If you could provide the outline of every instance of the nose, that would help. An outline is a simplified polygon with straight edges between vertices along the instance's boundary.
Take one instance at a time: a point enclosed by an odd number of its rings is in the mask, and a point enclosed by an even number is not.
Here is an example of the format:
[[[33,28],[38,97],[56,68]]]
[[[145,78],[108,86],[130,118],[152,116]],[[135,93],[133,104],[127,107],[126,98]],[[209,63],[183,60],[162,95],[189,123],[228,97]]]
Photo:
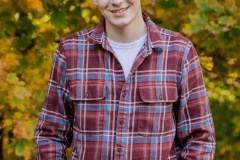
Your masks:
[[[122,0],[111,0],[112,4],[114,5],[118,5],[122,3],[124,1]]]

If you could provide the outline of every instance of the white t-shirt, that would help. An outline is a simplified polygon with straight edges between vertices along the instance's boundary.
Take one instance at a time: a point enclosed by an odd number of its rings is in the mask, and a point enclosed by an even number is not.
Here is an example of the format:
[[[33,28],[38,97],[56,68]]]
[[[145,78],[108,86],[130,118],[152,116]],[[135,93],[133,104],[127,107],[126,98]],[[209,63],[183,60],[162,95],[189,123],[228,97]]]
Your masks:
[[[139,39],[133,42],[129,43],[120,43],[110,40],[112,39],[107,38],[108,41],[114,52],[122,67],[124,72],[125,77],[125,81],[126,80],[129,74],[136,57],[141,48],[146,41],[147,37],[147,33]]]

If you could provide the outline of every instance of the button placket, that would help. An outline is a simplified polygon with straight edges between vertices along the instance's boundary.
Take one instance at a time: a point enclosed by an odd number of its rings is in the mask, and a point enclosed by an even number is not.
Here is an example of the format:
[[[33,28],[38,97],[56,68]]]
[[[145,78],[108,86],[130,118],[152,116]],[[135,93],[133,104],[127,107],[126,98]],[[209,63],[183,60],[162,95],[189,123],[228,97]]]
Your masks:
[[[120,136],[123,132],[127,131],[128,125],[128,120],[125,116],[124,109],[125,105],[120,101],[124,102],[126,97],[128,93],[129,87],[127,83],[126,82],[120,90],[120,100],[118,114],[117,127],[118,135],[117,133],[116,143],[117,141],[118,145],[116,145],[115,151],[116,157],[117,155],[120,159],[124,159],[125,155],[125,153],[124,146],[120,145],[123,144],[123,138],[124,137]]]

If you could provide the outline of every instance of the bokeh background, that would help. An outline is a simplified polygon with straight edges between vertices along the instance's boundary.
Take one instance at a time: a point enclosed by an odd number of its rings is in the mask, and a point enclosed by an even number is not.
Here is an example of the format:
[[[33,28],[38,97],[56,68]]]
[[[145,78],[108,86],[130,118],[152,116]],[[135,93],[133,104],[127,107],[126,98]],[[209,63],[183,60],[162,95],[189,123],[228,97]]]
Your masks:
[[[69,34],[89,27],[93,27],[101,21],[101,16],[96,7],[88,0],[0,0],[0,159],[7,160],[28,160],[35,159],[34,155],[35,151],[34,132],[40,110],[46,94],[48,80],[51,67],[52,56],[61,38]],[[192,40],[196,47],[199,55],[203,70],[210,100],[215,124],[217,144],[216,153],[216,160],[240,160],[240,154],[240,56],[240,0],[158,0],[154,1],[146,0],[142,0],[143,8],[159,26],[180,32]]]

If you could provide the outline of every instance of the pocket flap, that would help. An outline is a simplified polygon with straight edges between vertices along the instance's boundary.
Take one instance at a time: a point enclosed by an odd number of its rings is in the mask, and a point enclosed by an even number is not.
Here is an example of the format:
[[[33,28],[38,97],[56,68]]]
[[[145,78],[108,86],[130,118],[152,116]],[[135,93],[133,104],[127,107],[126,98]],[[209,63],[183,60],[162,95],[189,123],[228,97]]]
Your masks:
[[[177,101],[178,97],[177,89],[176,85],[159,85],[161,86],[153,85],[142,85],[144,86],[139,86],[139,90],[140,96],[142,101],[150,103],[163,102],[173,102]]]
[[[78,82],[76,83],[70,84],[70,88],[69,95],[70,99],[74,100],[78,100],[82,101],[87,100],[100,100],[105,98],[106,92],[106,87],[104,83],[92,83],[87,82],[87,83]]]

